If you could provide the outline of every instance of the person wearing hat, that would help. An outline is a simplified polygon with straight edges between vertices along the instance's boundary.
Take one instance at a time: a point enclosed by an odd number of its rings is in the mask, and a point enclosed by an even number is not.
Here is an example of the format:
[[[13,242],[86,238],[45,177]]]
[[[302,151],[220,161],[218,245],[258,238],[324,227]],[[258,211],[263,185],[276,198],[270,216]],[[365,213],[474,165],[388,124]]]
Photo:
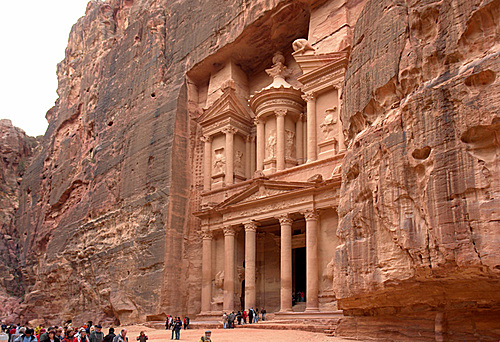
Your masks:
[[[86,330],[85,328],[81,328],[79,331],[79,333],[76,337],[78,342],[90,342],[89,337],[88,338]]]
[[[210,330],[206,330],[204,335],[200,338],[199,342],[212,342],[211,336],[211,332]]]
[[[95,330],[91,332],[90,337],[90,342],[103,342],[104,336],[104,335],[102,331],[102,327],[99,323],[95,326]]]

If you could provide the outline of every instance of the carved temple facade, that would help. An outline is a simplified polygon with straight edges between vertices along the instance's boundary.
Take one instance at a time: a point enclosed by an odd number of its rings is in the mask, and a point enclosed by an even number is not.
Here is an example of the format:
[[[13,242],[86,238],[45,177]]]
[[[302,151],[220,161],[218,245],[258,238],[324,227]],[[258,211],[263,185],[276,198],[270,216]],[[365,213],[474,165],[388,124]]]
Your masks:
[[[317,51],[305,38],[289,41],[287,52],[274,51],[260,68],[252,69],[230,57],[215,64],[209,74],[193,77],[188,89],[192,112],[198,113],[195,120],[198,128],[199,146],[196,151],[199,163],[196,211],[202,243],[202,270],[201,315],[216,315],[246,308],[266,308],[267,312],[285,313],[294,311],[329,312],[336,310],[335,295],[333,291],[333,268],[338,220],[337,212],[340,184],[340,169],[345,149],[340,120],[342,86],[348,60],[348,51]],[[305,303],[296,303],[291,299],[299,292],[305,292]]]

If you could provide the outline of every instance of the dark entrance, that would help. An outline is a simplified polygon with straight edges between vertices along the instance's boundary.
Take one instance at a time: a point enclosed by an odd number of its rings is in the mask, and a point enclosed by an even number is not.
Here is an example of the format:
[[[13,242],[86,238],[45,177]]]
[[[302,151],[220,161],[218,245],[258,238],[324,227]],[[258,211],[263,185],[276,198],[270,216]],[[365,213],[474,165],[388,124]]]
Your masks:
[[[306,292],[306,248],[305,247],[301,248],[297,248],[293,249],[292,260],[293,260],[292,277],[293,281],[292,288],[293,294],[296,300],[293,302],[299,302],[301,298],[297,298],[296,296],[298,292]]]

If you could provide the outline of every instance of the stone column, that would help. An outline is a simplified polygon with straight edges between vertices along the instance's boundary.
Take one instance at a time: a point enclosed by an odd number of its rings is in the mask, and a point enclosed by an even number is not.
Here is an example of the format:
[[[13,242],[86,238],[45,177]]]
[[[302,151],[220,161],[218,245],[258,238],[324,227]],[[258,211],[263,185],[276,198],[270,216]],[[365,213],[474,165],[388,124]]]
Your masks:
[[[259,119],[256,118],[255,121],[257,128],[256,132],[257,136],[257,140],[256,163],[256,169],[259,170],[263,171],[264,169],[265,147],[265,126],[264,119],[261,118]]]
[[[231,185],[234,181],[234,135],[237,130],[231,127],[227,127],[222,130],[225,135],[225,144],[226,160],[226,164],[225,181],[226,185]]]
[[[252,308],[250,307],[256,308],[256,234],[257,226],[254,222],[244,223],[245,235],[245,309]]]
[[[277,136],[276,134],[277,139],[276,144],[276,169],[281,170],[285,169],[285,143],[286,145],[285,136],[285,116],[288,110],[284,109],[279,109],[274,111],[276,118],[276,128]]]
[[[304,214],[306,222],[306,288],[307,286],[306,295],[306,311],[319,311],[318,294],[319,290],[318,259],[318,229],[317,225],[318,219],[318,213],[314,210],[307,210]]]
[[[223,227],[224,237],[224,247],[225,251],[224,264],[224,294],[223,311],[230,312],[234,310],[234,301],[235,281],[234,283],[235,275],[235,266],[234,262],[235,254],[235,231],[234,227]]]
[[[211,291],[212,287],[212,237],[213,239],[212,233],[208,230],[206,230],[201,232],[203,241],[202,248],[202,282],[201,305],[201,312],[204,313],[211,311],[211,301],[212,295]]]
[[[204,143],[204,190],[206,191],[210,190],[211,186],[212,154],[212,137],[210,136],[204,136],[200,138]]]
[[[285,312],[292,311],[292,226],[293,220],[287,215],[283,215],[278,218],[280,223],[281,233],[281,297],[281,305],[280,312]]]
[[[296,123],[296,151],[297,161],[299,165],[303,163],[304,162],[303,157],[303,127],[303,113],[299,114],[298,119]]]
[[[251,136],[247,136],[245,140],[246,145],[245,146],[245,175],[247,179],[248,179],[252,178],[251,163]]]
[[[303,96],[303,98],[307,103],[307,162],[311,162],[317,160],[317,146],[316,123],[316,100],[313,93],[308,93]]]
[[[256,151],[255,140],[255,136],[251,136],[250,139],[251,143],[250,148],[251,146],[250,155],[250,168],[251,172],[250,177],[252,177],[256,169],[256,154],[255,156]]]

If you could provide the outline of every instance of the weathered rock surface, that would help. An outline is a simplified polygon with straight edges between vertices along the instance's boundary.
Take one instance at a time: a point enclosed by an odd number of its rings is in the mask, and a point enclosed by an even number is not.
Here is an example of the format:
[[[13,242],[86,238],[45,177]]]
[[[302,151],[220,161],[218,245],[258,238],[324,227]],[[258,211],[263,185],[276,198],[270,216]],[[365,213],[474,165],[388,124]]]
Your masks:
[[[15,225],[15,213],[19,205],[20,180],[34,152],[37,145],[36,139],[28,136],[20,129],[13,126],[10,120],[2,119],[0,123],[0,303],[0,317],[13,317],[18,314],[19,300],[23,294],[22,279],[18,256],[19,248],[18,242],[19,238]]]
[[[374,316],[345,319],[340,333],[366,335],[369,330],[380,329],[380,337],[393,335],[396,340],[456,340],[465,341],[498,339],[500,335],[500,235],[500,81],[498,75],[500,71],[500,1],[421,1],[377,0],[366,3],[356,26],[344,93],[343,127],[350,144],[344,163],[339,214],[341,218],[337,233],[342,242],[337,250],[335,268],[335,287],[340,306],[349,315]]]

